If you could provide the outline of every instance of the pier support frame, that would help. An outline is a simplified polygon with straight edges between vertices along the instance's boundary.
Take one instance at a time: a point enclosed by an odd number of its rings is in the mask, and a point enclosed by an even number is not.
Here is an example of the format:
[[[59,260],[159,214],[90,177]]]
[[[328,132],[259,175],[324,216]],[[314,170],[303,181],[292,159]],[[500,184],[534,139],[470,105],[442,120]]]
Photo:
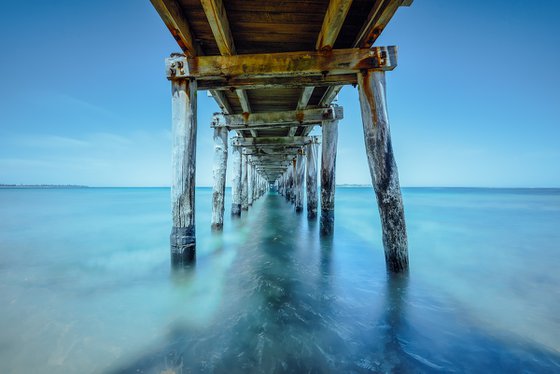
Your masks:
[[[300,149],[297,156],[295,169],[296,173],[295,184],[295,212],[302,212],[303,210],[304,191],[305,173],[305,159],[302,148]]]
[[[212,219],[211,226],[212,230],[220,230],[223,228],[224,208],[225,187],[228,151],[228,129],[218,127],[214,129],[214,137],[213,135],[214,144],[213,184],[212,207]]]
[[[366,150],[373,186],[376,194],[382,227],[382,236],[385,254],[386,264],[389,271],[396,272],[407,271],[409,267],[407,237],[404,212],[397,167],[392,148],[386,100],[386,88],[385,73],[381,71],[366,71],[358,75],[359,94]]]
[[[317,214],[318,197],[317,190],[317,145],[312,143],[306,146],[306,188],[307,210],[307,215],[310,220],[316,218]]]
[[[232,173],[233,177],[232,182],[232,202],[231,215],[235,217],[241,215],[241,204],[242,196],[241,198],[242,189],[241,180],[242,182],[241,169],[242,157],[241,153],[243,148],[236,146],[232,146]]]
[[[338,132],[338,120],[332,121],[322,121],[322,128],[321,181],[321,208],[320,231],[322,235],[328,235],[332,234],[334,227],[335,186],[336,163]]]
[[[172,80],[172,181],[171,185],[172,219],[173,225],[170,237],[171,259],[173,266],[179,266],[191,263],[195,258],[196,241],[195,236],[195,178],[196,156],[197,112],[197,81],[185,79]]]

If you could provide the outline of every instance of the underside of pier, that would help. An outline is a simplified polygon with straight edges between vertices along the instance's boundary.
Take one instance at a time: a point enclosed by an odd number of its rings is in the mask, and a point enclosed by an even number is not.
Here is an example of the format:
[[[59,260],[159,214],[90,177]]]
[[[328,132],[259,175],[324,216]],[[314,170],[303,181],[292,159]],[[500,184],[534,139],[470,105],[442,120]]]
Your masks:
[[[212,228],[219,231],[223,225],[227,158],[232,157],[232,215],[239,215],[272,186],[294,204],[296,213],[303,211],[306,200],[309,220],[319,215],[323,235],[332,235],[334,219],[336,154],[339,122],[344,116],[343,108],[332,103],[343,85],[358,85],[366,150],[383,229],[383,241],[388,270],[405,272],[408,268],[407,241],[403,207],[396,165],[392,151],[385,95],[385,72],[393,70],[397,64],[397,47],[373,45],[400,6],[410,6],[413,0],[294,0],[282,1],[204,0],[150,0],[182,50],[166,59],[166,74],[172,85],[173,173],[172,191],[173,217],[171,248],[173,263],[183,264],[193,260],[195,251],[194,199],[196,152],[196,94],[198,90],[208,90],[222,110],[213,118],[215,153]],[[318,159],[321,154],[320,185],[320,205],[317,190]],[[321,126],[322,136],[309,136],[315,126]]]

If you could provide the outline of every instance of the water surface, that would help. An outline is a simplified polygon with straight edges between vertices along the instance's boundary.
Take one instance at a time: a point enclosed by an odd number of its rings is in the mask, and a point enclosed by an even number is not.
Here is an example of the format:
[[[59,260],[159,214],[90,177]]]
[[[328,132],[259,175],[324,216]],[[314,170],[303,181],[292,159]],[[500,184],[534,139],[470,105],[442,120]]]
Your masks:
[[[560,272],[560,190],[452,189],[404,189],[404,197],[409,236],[411,270],[409,276],[388,276],[385,269],[378,215],[371,188],[337,188],[335,230],[332,238],[320,238],[317,221],[308,221],[305,213],[297,215],[281,195],[269,194],[259,200],[242,219],[231,221],[227,210],[224,233],[212,236],[209,228],[211,189],[197,189],[197,263],[193,268],[171,273],[169,259],[170,206],[168,189],[0,189],[0,373],[56,373],[265,372],[415,372],[560,372]]]

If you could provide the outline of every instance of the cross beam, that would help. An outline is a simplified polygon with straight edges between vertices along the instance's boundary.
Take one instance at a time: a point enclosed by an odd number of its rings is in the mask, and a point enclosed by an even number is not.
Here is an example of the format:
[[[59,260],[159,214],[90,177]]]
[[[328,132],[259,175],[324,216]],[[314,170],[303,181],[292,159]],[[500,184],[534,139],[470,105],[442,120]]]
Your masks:
[[[233,115],[215,115],[213,120],[212,127],[226,127],[230,130],[249,129],[258,129],[274,127],[299,126],[305,126],[319,124],[323,121],[329,121],[338,120],[343,118],[343,108],[338,106],[331,106],[326,108],[309,109],[303,110],[257,113],[248,113]]]
[[[229,56],[200,56],[188,57],[178,54],[174,54],[166,60],[167,77],[171,80],[183,78],[206,79],[222,79],[226,77],[236,77],[253,78],[296,77],[312,75],[321,76],[357,73],[362,70],[393,70],[397,64],[397,46],[385,46],[383,47],[340,49],[325,51],[312,51],[252,54]]]
[[[261,147],[265,146],[276,147],[282,146],[283,147],[300,147],[304,145],[318,142],[317,137],[305,137],[295,136],[293,137],[269,137],[247,138],[236,137],[232,138],[232,146],[243,147],[252,147],[256,146]]]

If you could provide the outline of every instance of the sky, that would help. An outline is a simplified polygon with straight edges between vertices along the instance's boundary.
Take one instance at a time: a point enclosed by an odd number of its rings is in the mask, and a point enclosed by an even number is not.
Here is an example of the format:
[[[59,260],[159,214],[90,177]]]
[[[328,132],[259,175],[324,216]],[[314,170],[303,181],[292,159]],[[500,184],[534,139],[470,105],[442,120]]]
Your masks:
[[[401,7],[375,45],[397,45],[399,49],[398,67],[387,75],[387,98],[393,145],[402,186],[543,187],[560,187],[560,34],[557,23],[560,18],[560,2],[553,0],[528,1],[516,0],[458,1],[416,0],[410,8]],[[170,185],[171,87],[164,74],[164,59],[179,48],[148,0],[48,1],[31,0],[23,2],[4,2],[0,15],[0,184],[76,184],[94,186],[166,186]],[[357,91],[350,86],[340,92],[337,103],[345,108],[345,118],[340,121],[336,177],[337,184],[371,184],[366,157]],[[198,97],[197,186],[211,186],[213,148],[210,124],[212,113],[219,110],[214,101],[201,91]]]

